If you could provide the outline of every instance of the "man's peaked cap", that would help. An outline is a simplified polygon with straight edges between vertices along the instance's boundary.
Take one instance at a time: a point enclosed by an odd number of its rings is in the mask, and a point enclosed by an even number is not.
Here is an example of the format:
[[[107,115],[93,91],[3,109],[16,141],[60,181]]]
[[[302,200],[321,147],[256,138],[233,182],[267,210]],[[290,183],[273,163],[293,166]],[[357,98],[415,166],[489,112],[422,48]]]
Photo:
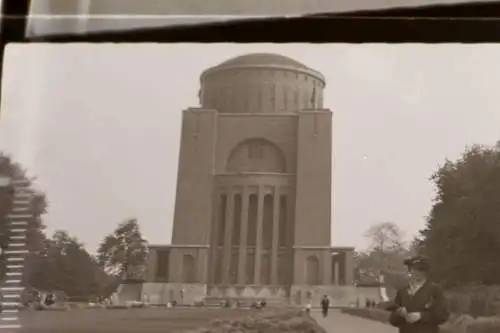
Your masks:
[[[409,269],[412,268],[416,269],[420,271],[427,272],[430,270],[430,265],[428,261],[425,257],[421,256],[415,256],[404,261],[404,263]]]

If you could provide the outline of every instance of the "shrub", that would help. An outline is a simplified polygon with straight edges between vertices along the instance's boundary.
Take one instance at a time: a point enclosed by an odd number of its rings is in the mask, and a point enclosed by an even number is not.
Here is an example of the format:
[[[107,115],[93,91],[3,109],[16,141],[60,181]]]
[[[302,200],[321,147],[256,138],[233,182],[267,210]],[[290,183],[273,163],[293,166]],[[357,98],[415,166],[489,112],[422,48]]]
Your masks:
[[[472,323],[470,323],[468,328],[468,332],[475,333],[496,333],[500,332],[500,318],[496,317],[480,317],[475,319]]]
[[[261,312],[257,315],[231,320],[223,320],[217,319],[212,322],[209,326],[201,328],[195,331],[197,333],[218,333],[222,332],[241,333],[251,332],[270,333],[280,332],[295,333],[300,333],[304,332],[313,333],[327,333],[313,318],[302,311],[292,310],[283,310],[281,311],[267,311]]]
[[[500,286],[491,286],[471,285],[464,287],[446,293],[450,308],[451,311],[461,314],[468,314],[474,317],[500,315]]]
[[[341,311],[345,313],[352,315],[357,316],[364,318],[373,320],[384,323],[388,323],[390,313],[387,311],[379,309],[357,308],[346,308]]]

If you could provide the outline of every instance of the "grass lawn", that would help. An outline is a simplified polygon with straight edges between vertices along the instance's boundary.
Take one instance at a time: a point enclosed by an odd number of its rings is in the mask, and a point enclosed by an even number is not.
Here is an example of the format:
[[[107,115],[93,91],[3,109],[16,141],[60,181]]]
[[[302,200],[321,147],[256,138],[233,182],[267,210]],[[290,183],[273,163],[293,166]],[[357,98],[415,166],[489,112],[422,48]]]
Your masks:
[[[152,308],[148,309],[72,310],[68,311],[27,311],[20,314],[23,333],[161,333],[177,332],[194,329],[206,325],[216,318],[224,319],[244,317],[252,314],[256,310],[210,309],[199,308],[181,309]]]

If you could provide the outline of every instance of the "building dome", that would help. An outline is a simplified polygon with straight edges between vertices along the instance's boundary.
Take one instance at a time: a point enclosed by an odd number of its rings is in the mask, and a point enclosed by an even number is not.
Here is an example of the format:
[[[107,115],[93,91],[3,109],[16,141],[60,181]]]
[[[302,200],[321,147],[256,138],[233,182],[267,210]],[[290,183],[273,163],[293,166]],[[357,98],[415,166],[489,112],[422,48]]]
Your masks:
[[[244,55],[232,58],[222,63],[216,67],[235,66],[241,66],[264,65],[289,66],[298,68],[307,69],[307,67],[301,63],[295,60],[288,57],[276,54],[266,53],[256,53],[252,54]]]
[[[325,80],[322,74],[291,58],[277,54],[263,53],[255,53],[232,58],[204,71],[201,76],[200,102],[203,108],[215,109],[221,113],[291,113],[306,109],[315,109],[322,108]]]

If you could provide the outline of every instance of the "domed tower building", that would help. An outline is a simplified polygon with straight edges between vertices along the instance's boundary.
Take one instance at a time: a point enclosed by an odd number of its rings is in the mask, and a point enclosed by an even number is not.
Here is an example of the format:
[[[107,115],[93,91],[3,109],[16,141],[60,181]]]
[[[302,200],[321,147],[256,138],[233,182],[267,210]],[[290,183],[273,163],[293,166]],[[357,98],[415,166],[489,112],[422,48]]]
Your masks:
[[[240,299],[268,299],[268,301],[317,302],[322,295],[336,293],[338,302],[344,303],[348,300],[353,282],[352,248],[331,248],[332,169],[332,111],[323,107],[323,92],[325,88],[325,79],[322,74],[290,58],[272,54],[251,54],[234,58],[208,69],[201,74],[199,95],[201,107],[185,109],[183,117],[172,244],[168,246],[151,246],[147,279],[142,291],[152,297],[191,303],[204,298],[208,301],[231,298]]]

